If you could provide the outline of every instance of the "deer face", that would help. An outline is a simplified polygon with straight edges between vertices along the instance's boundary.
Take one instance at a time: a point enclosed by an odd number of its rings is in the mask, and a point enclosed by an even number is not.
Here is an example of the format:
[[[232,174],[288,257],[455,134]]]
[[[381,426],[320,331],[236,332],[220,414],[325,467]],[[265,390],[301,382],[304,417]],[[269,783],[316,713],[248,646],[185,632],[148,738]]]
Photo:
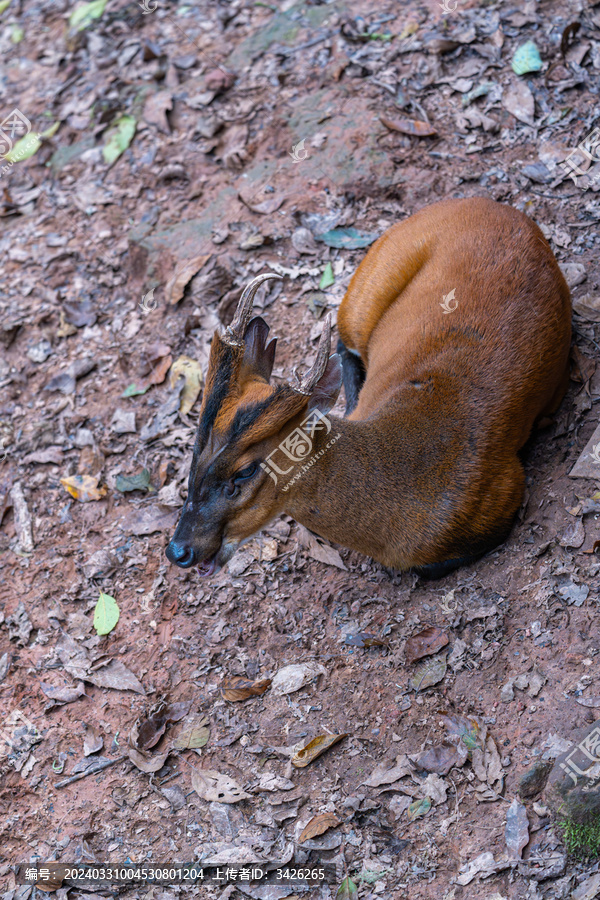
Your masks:
[[[314,366],[298,385],[271,385],[270,381],[275,355],[275,339],[267,343],[269,328],[260,317],[250,320],[254,294],[264,279],[280,277],[270,273],[254,279],[244,292],[232,324],[214,336],[189,480],[188,495],[174,535],[166,550],[168,560],[184,569],[196,565],[201,575],[211,575],[229,560],[243,541],[258,531],[283,509],[283,495],[268,472],[267,458],[312,410],[328,411],[336,400],[341,384],[341,365],[337,354],[329,359],[330,323],[327,319]]]

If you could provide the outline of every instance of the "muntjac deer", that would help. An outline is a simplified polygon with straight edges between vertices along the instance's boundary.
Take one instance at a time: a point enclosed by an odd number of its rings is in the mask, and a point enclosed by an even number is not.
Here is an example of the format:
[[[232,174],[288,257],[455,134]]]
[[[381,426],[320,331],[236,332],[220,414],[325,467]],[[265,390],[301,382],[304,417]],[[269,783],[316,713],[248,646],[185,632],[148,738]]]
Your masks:
[[[214,335],[185,503],[166,557],[183,569],[195,565],[208,576],[225,564],[243,542],[283,511],[319,535],[401,571],[411,568],[435,578],[486,553],[506,538],[524,491],[524,473],[519,454],[537,420],[555,411],[567,387],[572,305],[567,285],[542,231],[523,213],[485,198],[441,201],[390,227],[373,245],[352,278],[338,313],[339,352],[330,356],[330,323],[327,317],[313,366],[297,383],[270,384],[276,346],[262,317],[251,318],[253,298],[260,284],[277,274],[258,275],[245,289],[232,323]],[[340,391],[343,377],[347,406],[345,417],[327,416]]]

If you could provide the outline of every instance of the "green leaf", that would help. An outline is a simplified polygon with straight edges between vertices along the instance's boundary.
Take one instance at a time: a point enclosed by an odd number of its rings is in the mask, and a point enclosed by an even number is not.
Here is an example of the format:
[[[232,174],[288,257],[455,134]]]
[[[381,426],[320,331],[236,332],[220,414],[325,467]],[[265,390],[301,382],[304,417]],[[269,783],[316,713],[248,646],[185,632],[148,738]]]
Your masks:
[[[358,897],[358,889],[355,883],[348,877],[346,877],[341,884],[336,895],[336,900],[353,900]]]
[[[127,398],[145,394],[149,388],[149,386],[139,386],[132,382],[123,392],[120,397]]]
[[[129,146],[134,136],[136,128],[136,119],[128,115],[122,115],[114,124],[108,133],[108,138],[103,149],[103,156],[106,163],[112,165]]]
[[[55,123],[54,125],[39,134],[31,132],[23,136],[3,158],[10,163],[14,163],[23,161],[33,156],[39,149],[42,143],[42,139],[50,137],[57,131],[60,123]]]
[[[117,490],[122,493],[129,492],[136,490],[148,491],[152,489],[150,485],[150,474],[148,469],[144,468],[141,472],[135,475],[127,476],[119,475],[116,477],[115,484]]]
[[[413,821],[418,818],[426,815],[431,808],[432,804],[430,798],[422,798],[424,799],[412,801],[407,810],[409,820]]]
[[[530,40],[518,48],[513,56],[512,65],[513,70],[516,74],[521,75],[541,70],[543,63],[539,51],[535,43]]]
[[[325,267],[321,279],[319,283],[319,288],[323,290],[329,287],[334,284],[335,280],[331,263],[328,262]]]
[[[93,623],[98,635],[105,635],[111,632],[116,625],[119,619],[120,611],[118,605],[113,597],[102,592],[101,591],[95,609]]]
[[[24,36],[24,31],[20,25],[14,23],[11,27],[11,32],[10,39],[13,44],[18,44],[23,40]]]
[[[0,15],[7,9],[11,2],[11,0],[0,0]]]
[[[69,24],[71,28],[75,28],[79,31],[86,28],[96,19],[100,18],[104,11],[107,0],[92,0],[92,2],[85,3],[76,7],[72,13],[69,20]]]
[[[315,235],[315,239],[324,243],[328,246],[336,248],[349,249],[354,249],[367,247],[377,239],[378,235],[377,233],[360,232],[353,228],[341,228],[337,229],[333,229],[323,233]]]

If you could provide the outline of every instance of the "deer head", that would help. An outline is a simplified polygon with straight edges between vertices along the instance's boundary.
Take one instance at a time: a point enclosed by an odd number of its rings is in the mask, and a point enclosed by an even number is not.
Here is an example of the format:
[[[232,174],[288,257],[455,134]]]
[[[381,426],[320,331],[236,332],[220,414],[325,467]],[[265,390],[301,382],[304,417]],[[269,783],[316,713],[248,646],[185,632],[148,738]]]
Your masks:
[[[341,386],[341,362],[337,354],[330,357],[331,321],[327,316],[314,363],[302,379],[294,372],[296,383],[270,384],[277,340],[268,341],[269,328],[261,317],[252,318],[253,299],[261,283],[280,275],[266,273],[253,279],[244,291],[231,324],[216,331],[213,339],[189,479],[188,494],[174,535],[166,550],[168,560],[184,569],[197,565],[200,574],[209,575],[224,565],[242,543],[283,510],[285,496],[264,461],[313,410],[325,415],[335,402]]]

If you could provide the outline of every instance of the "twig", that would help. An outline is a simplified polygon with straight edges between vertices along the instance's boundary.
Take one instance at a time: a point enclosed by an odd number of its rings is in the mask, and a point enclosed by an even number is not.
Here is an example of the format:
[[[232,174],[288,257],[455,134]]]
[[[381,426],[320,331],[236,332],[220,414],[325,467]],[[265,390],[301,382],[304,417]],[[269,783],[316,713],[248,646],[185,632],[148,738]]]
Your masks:
[[[112,765],[128,758],[125,754],[112,760],[106,760],[89,769],[84,772],[74,775],[55,784],[54,788],[60,788],[86,777],[90,775],[96,774]]]

